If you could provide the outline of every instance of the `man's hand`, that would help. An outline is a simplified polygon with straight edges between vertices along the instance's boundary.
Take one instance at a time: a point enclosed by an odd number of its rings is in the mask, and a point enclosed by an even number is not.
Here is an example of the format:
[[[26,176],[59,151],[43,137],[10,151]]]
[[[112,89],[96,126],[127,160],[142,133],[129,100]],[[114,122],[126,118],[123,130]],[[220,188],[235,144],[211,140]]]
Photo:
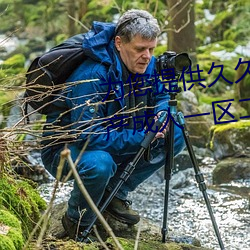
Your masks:
[[[159,131],[164,127],[163,131],[159,132],[157,132],[153,141],[155,141],[157,139],[161,138],[165,138],[165,136],[169,129],[169,123],[167,118],[166,118],[162,125],[162,126],[159,130]],[[153,118],[156,120],[158,120],[162,112],[166,112],[165,111],[161,111]],[[167,121],[167,125],[166,123]]]

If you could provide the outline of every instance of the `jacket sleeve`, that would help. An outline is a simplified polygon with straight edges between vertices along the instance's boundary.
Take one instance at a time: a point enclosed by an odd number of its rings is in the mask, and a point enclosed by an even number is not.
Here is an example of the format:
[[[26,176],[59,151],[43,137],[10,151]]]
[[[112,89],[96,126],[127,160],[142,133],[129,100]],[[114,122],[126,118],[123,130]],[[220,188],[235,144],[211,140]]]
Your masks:
[[[154,113],[156,114],[160,112],[161,111],[167,111],[169,107],[169,103],[170,97],[168,90],[168,88],[159,78],[158,81],[152,84],[152,99],[154,99],[154,106],[155,104]]]
[[[162,83],[160,82],[158,83],[159,87],[158,89],[162,89],[161,90],[160,94],[158,91],[152,93],[156,94],[155,95],[155,106],[154,113],[156,114],[160,112],[161,111],[167,111],[169,107],[169,102],[170,98],[169,94],[164,86],[166,86]]]
[[[165,83],[161,81],[161,75],[160,73],[156,71],[156,66],[155,68],[156,63],[156,59],[153,55],[149,66],[146,73],[149,77],[149,82],[148,82],[151,86],[152,91],[150,94],[149,101],[149,105],[154,106],[154,114],[156,114],[161,111],[167,111],[169,106],[168,104],[170,98],[169,94],[168,87]]]
[[[104,66],[96,64],[92,67],[86,63],[83,63],[73,74],[68,80],[70,82],[76,82],[81,79],[89,79],[89,82],[83,82],[70,87],[66,92],[67,94],[66,101],[71,110],[70,112],[71,126],[71,131],[75,134],[77,139],[76,143],[82,148],[87,141],[89,150],[103,150],[116,155],[121,155],[135,153],[140,148],[140,144],[144,138],[145,134],[144,131],[135,131],[122,126],[119,128],[110,128],[110,116],[107,111],[107,103],[103,101],[108,91],[108,86],[104,86],[100,84],[101,82],[99,79],[105,75],[108,76]],[[116,100],[114,103],[114,113],[117,112],[115,105]],[[89,77],[91,71],[93,72],[91,79]],[[89,70],[85,70],[87,66]]]

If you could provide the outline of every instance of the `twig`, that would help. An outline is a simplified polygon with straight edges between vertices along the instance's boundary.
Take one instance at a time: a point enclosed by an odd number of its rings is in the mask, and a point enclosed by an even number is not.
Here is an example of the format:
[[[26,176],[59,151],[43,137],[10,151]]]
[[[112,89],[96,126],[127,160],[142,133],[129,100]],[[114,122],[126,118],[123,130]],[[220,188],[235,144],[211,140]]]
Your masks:
[[[124,250],[122,246],[120,244],[118,240],[114,234],[111,228],[106,221],[96,206],[85,187],[76,169],[73,161],[71,157],[71,154],[69,149],[64,149],[61,153],[61,158],[66,158],[73,173],[74,178],[77,183],[80,190],[84,196],[90,207],[95,213],[107,232],[113,239],[115,244],[118,248],[120,250]]]
[[[141,230],[141,225],[142,223],[140,219],[139,223],[136,237],[135,241],[134,250],[137,250],[138,248],[139,242],[139,238]]]
[[[72,16],[68,14],[68,17],[73,20],[77,23],[81,25],[79,26],[81,26],[85,29],[87,30],[85,31],[89,31],[89,28],[87,27],[81,22]]]
[[[104,249],[109,250],[108,246],[107,246],[100,236],[97,229],[95,225],[94,224],[93,229],[95,234],[101,244],[104,248]]]

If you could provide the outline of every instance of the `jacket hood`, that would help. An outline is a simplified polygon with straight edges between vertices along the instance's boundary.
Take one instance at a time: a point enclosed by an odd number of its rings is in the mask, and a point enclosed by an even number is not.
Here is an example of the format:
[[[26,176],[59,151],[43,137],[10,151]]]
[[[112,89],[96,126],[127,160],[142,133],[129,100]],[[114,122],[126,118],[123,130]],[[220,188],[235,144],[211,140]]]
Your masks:
[[[115,29],[116,25],[112,23],[107,23],[94,21],[91,30],[85,34],[85,37],[83,41],[83,48],[85,51],[86,55],[93,59],[93,60],[98,61],[105,64],[110,65],[112,64],[112,60],[114,48],[114,44],[113,40],[115,33]]]

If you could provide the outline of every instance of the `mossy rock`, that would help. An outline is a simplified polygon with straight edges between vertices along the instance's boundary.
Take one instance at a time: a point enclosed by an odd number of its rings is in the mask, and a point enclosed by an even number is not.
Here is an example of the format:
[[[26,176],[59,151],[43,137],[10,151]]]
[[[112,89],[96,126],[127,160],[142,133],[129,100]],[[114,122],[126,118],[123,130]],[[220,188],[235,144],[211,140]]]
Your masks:
[[[218,107],[216,103],[224,100],[233,99],[234,97],[234,93],[230,90],[231,91],[226,91],[222,94],[218,95],[218,93],[214,94],[215,95],[210,95],[203,93],[198,93],[198,95],[199,105],[200,105],[204,104],[209,105],[210,109],[209,110],[211,114],[211,119],[215,120],[214,119],[216,116],[216,121],[224,112],[224,110]],[[247,116],[248,113],[246,109],[242,106],[241,106],[239,102],[235,100],[229,110],[229,112],[233,115],[235,120],[240,120],[240,117]],[[228,120],[228,121],[232,119],[231,115],[225,114],[224,113],[223,118],[224,121]],[[228,103],[226,101],[224,105],[223,102],[219,104],[225,108]],[[212,114],[212,107],[214,107],[214,113],[212,117]]]
[[[234,85],[235,88],[234,93],[235,97],[237,101],[246,99],[247,100],[249,98],[250,94],[250,76],[248,73],[241,81]],[[249,100],[247,101],[240,101],[239,104],[240,105],[246,110],[248,115],[250,115],[250,102]],[[246,70],[246,69],[239,68],[236,75],[236,80],[243,76],[243,75]]]
[[[22,234],[21,224],[17,217],[12,214],[8,211],[3,209],[0,209],[0,249],[9,250],[17,250],[21,249],[24,243],[24,240]]]
[[[213,171],[213,184],[229,183],[230,181],[244,179],[249,179],[250,177],[250,158],[243,157],[241,158],[232,158],[230,157],[223,160],[218,163]]]
[[[31,231],[32,231],[35,225],[38,221],[41,215],[41,211],[45,210],[46,206],[46,202],[42,199],[34,187],[28,181],[24,180],[18,180],[4,174],[0,176],[0,207],[4,207],[18,218],[21,222],[22,230],[24,238],[26,239]]]
[[[208,132],[212,124],[211,119],[208,118],[210,117],[204,116],[196,116],[194,117],[189,117],[185,119],[187,128],[191,143],[194,146],[205,148],[206,148],[206,146],[209,141],[209,132]],[[201,113],[198,107],[198,102],[197,98],[193,92],[189,91],[185,91],[180,95],[179,99],[180,101],[178,107],[182,112],[184,116],[187,116]]]
[[[233,122],[222,125],[218,125],[211,127],[210,134],[210,143],[209,148],[213,151],[215,159],[219,160],[227,157],[234,156],[245,156],[250,157],[250,120],[245,120],[247,121],[241,120],[243,121]]]
[[[209,143],[209,131],[211,124],[205,117],[199,116],[201,117],[193,117],[186,119],[186,124],[188,132],[190,137],[190,141],[192,145],[201,148],[206,148],[208,143]]]
[[[163,243],[159,240],[155,240],[142,238],[139,238],[138,243],[138,250],[212,250],[205,247],[192,245],[188,244],[182,243],[169,242]],[[44,239],[41,247],[48,249],[73,250],[82,250],[80,249],[89,250],[100,250],[105,249],[100,242],[94,242],[90,244],[83,243],[79,242],[76,242],[72,240],[61,240],[53,238]],[[122,247],[123,250],[135,250],[135,239],[129,239],[120,237],[116,237]],[[112,238],[108,238],[105,242],[106,246],[111,250],[116,250],[118,249],[114,243],[114,241]],[[42,249],[35,246],[35,241],[30,246],[31,249]]]
[[[208,248],[200,247],[188,244],[171,242],[162,243],[161,241],[142,239],[144,240],[139,240],[138,245],[138,250],[153,250],[151,249],[158,250],[208,250]],[[130,239],[118,238],[118,239],[124,250],[133,250],[135,245],[135,241],[134,239]],[[106,242],[109,243],[113,246],[114,246],[113,239],[109,238]],[[110,248],[113,249],[115,248]]]

